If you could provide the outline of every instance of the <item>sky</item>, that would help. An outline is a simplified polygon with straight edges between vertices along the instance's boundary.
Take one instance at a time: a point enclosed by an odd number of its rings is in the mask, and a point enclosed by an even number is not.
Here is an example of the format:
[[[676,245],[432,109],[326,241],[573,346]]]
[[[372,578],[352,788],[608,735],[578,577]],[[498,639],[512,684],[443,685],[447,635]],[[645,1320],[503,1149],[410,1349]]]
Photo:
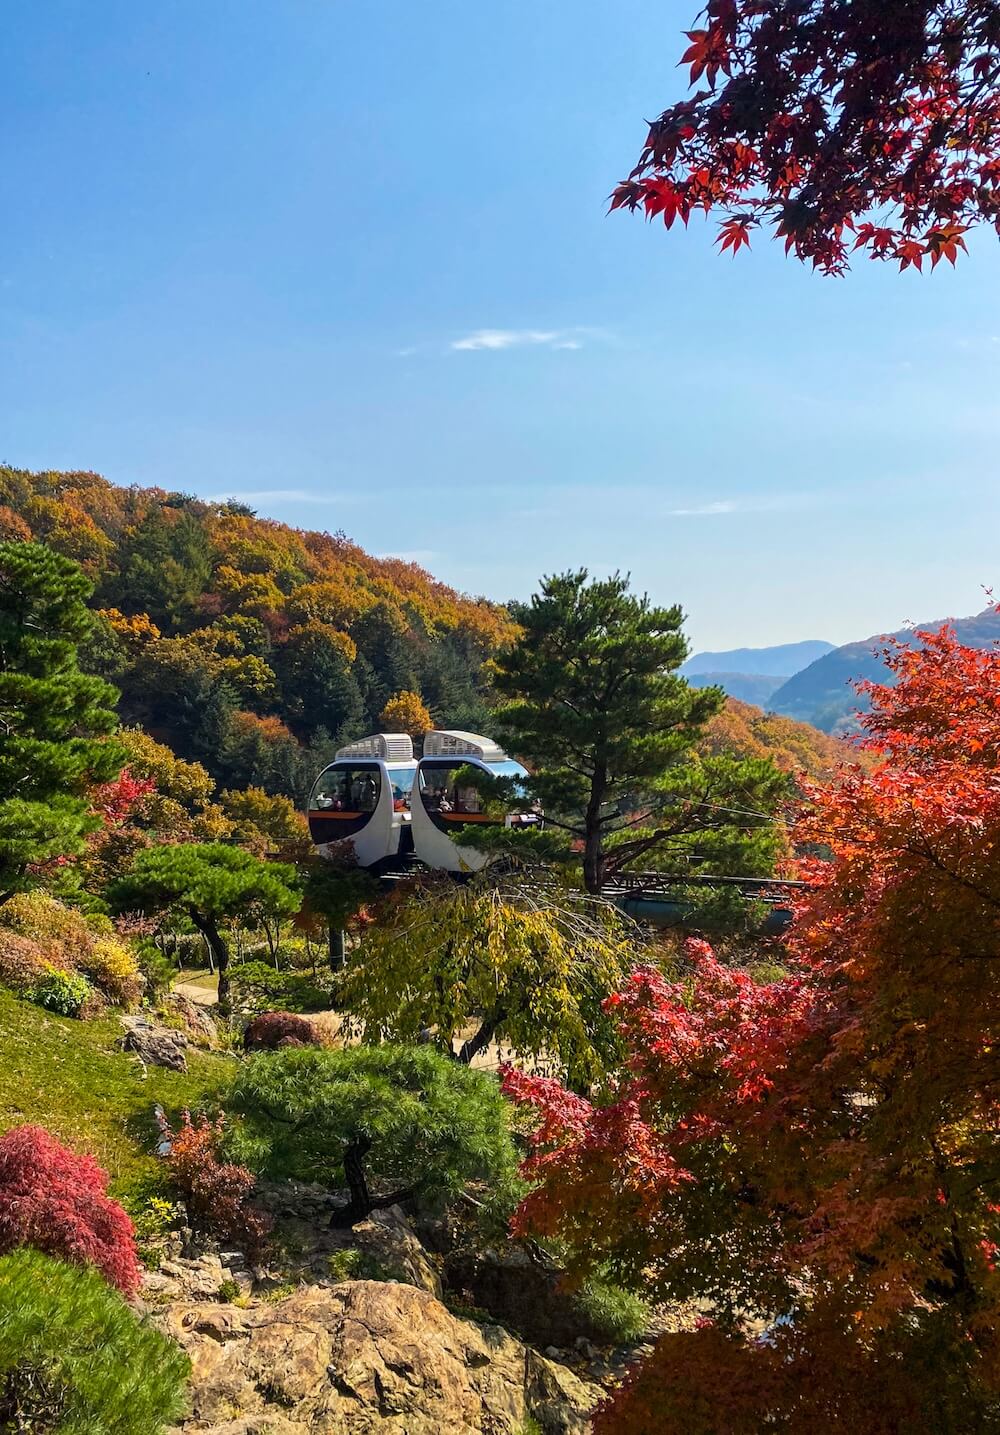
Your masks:
[[[247,500],[259,513],[309,528],[342,529],[373,553],[406,555],[463,590],[500,599],[530,595],[540,575],[570,568],[626,572],[659,602],[682,603],[696,649],[823,638],[841,643],[917,621],[978,611],[998,574],[1000,411],[1000,245],[982,232],[959,267],[921,276],[864,260],[845,280],[816,277],[763,236],[736,258],[719,256],[704,222],[671,231],[605,209],[608,192],[636,160],[648,119],[684,92],[677,60],[698,0],[430,0],[422,6],[391,0],[5,0],[0,174],[5,222],[0,240],[0,460],[28,468],[95,469],[111,480]]]

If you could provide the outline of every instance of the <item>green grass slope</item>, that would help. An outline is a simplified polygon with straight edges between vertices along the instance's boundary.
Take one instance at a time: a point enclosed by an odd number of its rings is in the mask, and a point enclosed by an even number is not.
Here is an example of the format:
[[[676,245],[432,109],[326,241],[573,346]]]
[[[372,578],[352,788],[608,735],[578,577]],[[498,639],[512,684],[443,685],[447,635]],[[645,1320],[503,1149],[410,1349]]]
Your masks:
[[[153,1107],[159,1102],[170,1115],[206,1102],[234,1069],[230,1059],[189,1049],[187,1074],[149,1066],[145,1078],[139,1061],[115,1048],[123,1029],[114,1017],[86,1022],[58,1017],[0,988],[0,1132],[25,1122],[43,1126],[76,1151],[93,1154],[111,1175],[111,1194],[119,1199],[136,1200],[162,1186],[164,1172],[155,1152],[157,1133]]]

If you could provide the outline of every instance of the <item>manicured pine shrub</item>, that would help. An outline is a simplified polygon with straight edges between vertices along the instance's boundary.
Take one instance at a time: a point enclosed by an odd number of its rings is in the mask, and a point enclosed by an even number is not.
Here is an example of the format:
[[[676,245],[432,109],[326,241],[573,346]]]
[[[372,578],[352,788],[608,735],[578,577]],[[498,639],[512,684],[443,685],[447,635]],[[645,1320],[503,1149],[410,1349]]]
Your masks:
[[[309,1021],[293,1013],[281,1012],[265,1012],[254,1018],[245,1029],[243,1037],[245,1049],[249,1051],[264,1050],[274,1050],[280,1047],[313,1045],[318,1044],[317,1034]]]
[[[182,1415],[189,1362],[179,1347],[141,1320],[94,1269],[73,1266],[37,1251],[24,1249],[0,1258],[0,1431],[58,1432],[62,1435],[154,1435]]]
[[[257,960],[233,965],[229,969],[234,1006],[245,1011],[265,1011],[271,1009],[302,1012],[321,1011],[333,1005],[330,987],[317,984],[309,973],[291,970],[278,971],[266,963]]]
[[[0,1139],[0,1256],[26,1245],[73,1262],[95,1265],[109,1282],[128,1296],[139,1287],[140,1277],[132,1222],[122,1206],[107,1197],[108,1175],[90,1155],[76,1155],[40,1126],[24,1125],[8,1130]]]
[[[507,1106],[493,1077],[449,1059],[429,1047],[381,1046],[342,1049],[292,1048],[251,1056],[238,1075],[226,1104],[234,1116],[228,1137],[233,1153],[272,1175],[348,1185],[352,1198],[336,1216],[337,1224],[352,1224],[377,1209],[411,1197],[437,1202],[459,1193],[470,1182],[484,1183],[492,1193],[500,1194],[516,1183],[517,1160],[510,1133]],[[384,1187],[377,1194],[369,1188],[369,1178]]]
[[[176,1133],[162,1117],[159,1126],[168,1147],[166,1158],[173,1182],[183,1199],[190,1220],[193,1225],[252,1254],[258,1252],[265,1241],[271,1225],[267,1216],[251,1204],[257,1179],[247,1167],[219,1160],[225,1119],[220,1116],[214,1122],[203,1115],[192,1121],[189,1111],[184,1111]]]

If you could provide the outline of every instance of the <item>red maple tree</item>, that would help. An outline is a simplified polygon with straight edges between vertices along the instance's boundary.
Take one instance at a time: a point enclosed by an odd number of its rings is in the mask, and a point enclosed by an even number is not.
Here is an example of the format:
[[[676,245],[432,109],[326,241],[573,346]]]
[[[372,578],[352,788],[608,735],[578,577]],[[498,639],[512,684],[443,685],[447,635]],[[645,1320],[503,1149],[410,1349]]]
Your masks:
[[[508,1072],[506,1089],[542,1114],[526,1172],[537,1184],[518,1212],[517,1228],[567,1240],[580,1270],[606,1264],[661,1299],[700,1301],[710,1323],[660,1340],[653,1359],[637,1368],[598,1419],[596,1430],[662,1435],[848,1429],[855,1435],[914,1430],[957,1431],[1000,1429],[1000,863],[1000,651],[965,648],[945,629],[886,650],[894,686],[869,686],[868,741],[882,756],[873,770],[852,769],[837,783],[813,790],[797,837],[828,855],[810,862],[814,882],[790,937],[787,974],[765,984],[719,963],[704,943],[689,945],[687,971],[675,981],[649,968],[614,999],[630,1059],[611,1090],[594,1104],[549,1083]]]
[[[107,1197],[108,1175],[91,1156],[74,1154],[43,1128],[30,1124],[9,1129],[0,1139],[0,1255],[25,1245],[73,1262],[95,1265],[110,1282],[128,1296],[141,1284],[132,1223],[122,1206]]]
[[[721,216],[719,244],[735,254],[761,226],[771,226],[797,256],[831,275],[845,271],[852,248],[920,270],[926,257],[934,268],[943,257],[953,265],[969,228],[982,221],[1000,229],[1000,0],[709,0],[701,26],[688,32],[684,56],[695,93],[653,120],[637,166],[611,196],[611,208],[641,209],[669,226],[699,209]]]

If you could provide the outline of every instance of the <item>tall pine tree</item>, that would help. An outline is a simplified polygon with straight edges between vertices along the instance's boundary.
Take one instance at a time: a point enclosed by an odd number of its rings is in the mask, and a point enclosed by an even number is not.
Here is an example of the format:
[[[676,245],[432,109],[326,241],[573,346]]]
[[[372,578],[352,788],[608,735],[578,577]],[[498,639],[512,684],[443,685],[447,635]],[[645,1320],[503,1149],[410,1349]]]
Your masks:
[[[92,587],[78,566],[40,543],[0,543],[0,902],[30,884],[30,867],[81,851],[86,833],[99,825],[85,797],[89,785],[113,779],[121,769],[123,753],[115,744],[97,740],[116,729],[116,690],[99,678],[80,672],[77,647],[90,635],[93,619],[85,604]]]
[[[586,569],[544,579],[539,594],[514,614],[522,629],[521,638],[499,655],[495,686],[509,700],[496,717],[506,745],[534,769],[530,787],[545,806],[547,823],[582,851],[585,887],[596,894],[607,880],[637,860],[674,868],[678,877],[694,875],[702,863],[755,873],[768,870],[779,843],[770,815],[786,790],[786,780],[769,761],[697,756],[693,748],[706,723],[724,705],[724,694],[717,688],[693,689],[676,672],[688,653],[680,607],[661,608],[630,592],[627,577],[588,582]]]

